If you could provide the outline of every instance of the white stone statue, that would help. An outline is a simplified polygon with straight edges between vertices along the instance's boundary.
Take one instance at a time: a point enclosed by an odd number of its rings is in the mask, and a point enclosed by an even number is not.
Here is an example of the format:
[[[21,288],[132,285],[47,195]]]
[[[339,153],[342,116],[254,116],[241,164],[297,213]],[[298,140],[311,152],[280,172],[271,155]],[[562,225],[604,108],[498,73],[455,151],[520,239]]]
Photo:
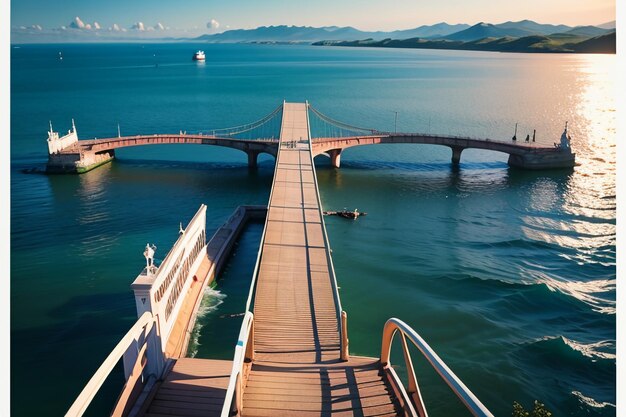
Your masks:
[[[144,251],[143,254],[146,259],[147,264],[146,268],[149,273],[154,267],[154,255],[157,248],[155,245],[150,245],[148,242]]]
[[[563,132],[561,136],[560,141],[559,143],[554,143],[555,148],[559,149],[564,152],[571,152],[570,142],[572,137],[568,135],[567,130],[568,126],[568,122],[566,122],[564,131]]]
[[[565,127],[565,128],[561,136],[560,143],[560,148],[562,149],[566,149],[570,148],[570,140],[567,134],[567,121]]]

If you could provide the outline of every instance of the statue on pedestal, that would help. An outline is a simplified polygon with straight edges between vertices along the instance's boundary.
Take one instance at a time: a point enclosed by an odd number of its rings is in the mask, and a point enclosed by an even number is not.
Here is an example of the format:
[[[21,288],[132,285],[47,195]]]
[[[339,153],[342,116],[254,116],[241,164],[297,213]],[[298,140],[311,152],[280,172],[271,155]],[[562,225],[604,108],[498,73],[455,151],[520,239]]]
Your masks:
[[[156,245],[147,243],[144,251],[143,254],[146,259],[146,270],[148,274],[152,274],[156,268],[154,265],[154,255],[157,248]]]

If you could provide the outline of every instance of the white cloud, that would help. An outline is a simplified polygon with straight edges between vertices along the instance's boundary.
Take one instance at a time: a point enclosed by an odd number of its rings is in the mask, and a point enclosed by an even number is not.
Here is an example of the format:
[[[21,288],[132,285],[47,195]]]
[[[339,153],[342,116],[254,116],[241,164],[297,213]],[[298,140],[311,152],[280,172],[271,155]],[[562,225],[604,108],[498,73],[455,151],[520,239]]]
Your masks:
[[[38,25],[39,24],[35,24],[31,26],[31,28],[38,31],[42,31],[43,30],[42,26]]]
[[[118,24],[116,23],[115,23],[108,29],[111,31],[116,31],[116,32],[121,30]]]
[[[100,30],[101,28],[100,24],[98,22],[94,22],[93,24],[93,28],[96,30]]]
[[[144,31],[145,29],[144,23],[142,22],[138,22],[131,26],[131,29],[140,31]]]
[[[165,30],[165,28],[163,24],[159,22],[154,26],[154,29],[159,30]]]
[[[72,22],[68,25],[70,28],[77,29],[84,29],[85,27],[85,25],[81,19],[77,16],[76,16]]]
[[[213,19],[211,19],[206,25],[208,29],[215,30],[219,29],[220,25],[220,24],[217,20]]]

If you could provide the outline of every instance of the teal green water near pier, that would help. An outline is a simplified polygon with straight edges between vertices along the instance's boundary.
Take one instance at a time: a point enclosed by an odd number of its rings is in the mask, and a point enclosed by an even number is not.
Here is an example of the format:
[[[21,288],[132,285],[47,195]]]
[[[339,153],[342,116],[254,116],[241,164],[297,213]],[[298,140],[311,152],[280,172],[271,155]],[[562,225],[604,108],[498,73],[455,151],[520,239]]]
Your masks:
[[[385,145],[347,149],[342,155],[342,168],[333,170],[323,155],[316,159],[322,203],[327,210],[358,208],[369,216],[353,221],[332,217],[326,220],[343,307],[348,312],[351,353],[379,356],[384,320],[395,315],[415,328],[495,415],[510,415],[513,400],[529,406],[537,398],[557,415],[616,416],[615,267],[615,56],[535,55],[448,51],[351,49],[261,45],[138,44],[134,45],[14,45],[11,50],[11,386],[12,416],[63,415],[97,367],[136,319],[130,284],[145,264],[142,254],[146,242],[155,243],[161,260],[177,236],[179,222],[187,222],[202,202],[208,205],[207,235],[211,235],[240,204],[267,204],[273,172],[273,157],[261,156],[258,171],[249,172],[245,153],[214,147],[174,145],[119,149],[114,162],[80,176],[49,176],[25,173],[30,167],[45,167],[48,120],[63,134],[75,119],[80,139],[116,136],[118,122],[122,135],[176,132],[203,132],[258,120],[283,101],[308,101],[325,114],[354,125],[393,131],[396,110],[399,130],[509,139],[518,121],[518,138],[537,130],[537,140],[547,145],[557,141],[567,120],[579,166],[572,171],[523,172],[508,168],[504,154],[467,149],[457,170],[450,165],[450,149],[424,145]],[[209,291],[192,350],[198,357],[231,358],[262,229],[254,223],[245,231],[221,280]],[[419,364],[422,392],[433,415],[454,415],[460,408],[446,386]],[[122,384],[121,376],[109,383],[89,414],[108,414]],[[208,53],[205,65],[190,61],[198,47]]]

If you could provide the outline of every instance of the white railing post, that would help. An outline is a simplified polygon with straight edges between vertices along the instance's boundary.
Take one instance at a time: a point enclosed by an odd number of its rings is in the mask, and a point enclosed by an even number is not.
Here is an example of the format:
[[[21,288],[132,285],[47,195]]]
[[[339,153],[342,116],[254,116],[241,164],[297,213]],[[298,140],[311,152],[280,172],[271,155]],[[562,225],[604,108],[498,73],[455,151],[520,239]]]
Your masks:
[[[154,278],[146,275],[139,275],[135,281],[131,284],[131,288],[134,292],[137,315],[139,317],[146,312],[156,313],[152,307],[152,301],[150,296],[150,292]]]
[[[154,375],[158,380],[162,376],[165,366],[165,356],[163,352],[160,331],[160,318],[157,314],[155,317],[155,322],[153,327],[145,337],[146,339],[144,343],[147,344],[146,356],[147,360],[145,369],[147,375]]]

